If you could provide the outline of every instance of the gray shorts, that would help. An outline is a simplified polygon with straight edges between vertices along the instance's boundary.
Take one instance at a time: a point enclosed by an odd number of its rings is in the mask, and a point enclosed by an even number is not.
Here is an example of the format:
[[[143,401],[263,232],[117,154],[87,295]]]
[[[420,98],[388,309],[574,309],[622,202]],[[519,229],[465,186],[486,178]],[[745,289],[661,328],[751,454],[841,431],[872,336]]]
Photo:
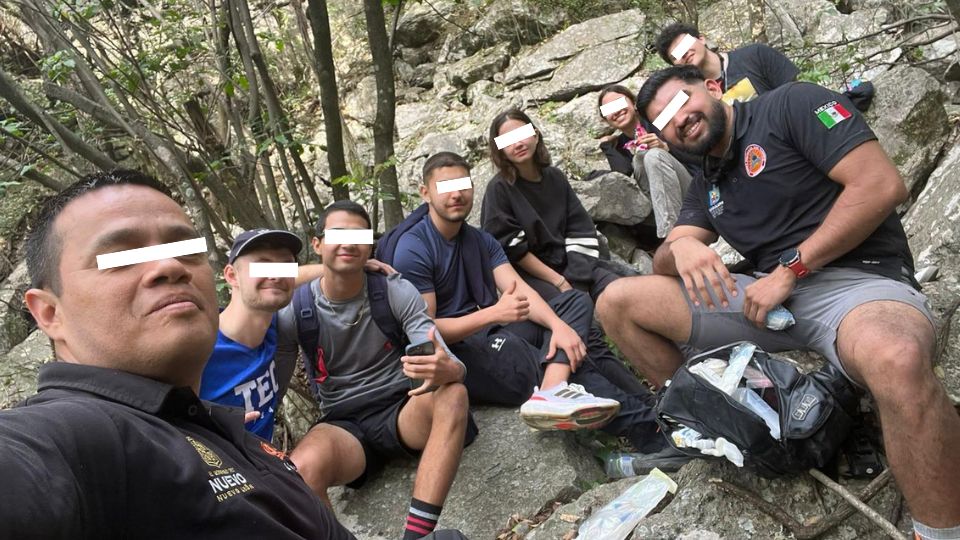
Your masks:
[[[783,304],[797,320],[795,325],[781,332],[757,327],[743,315],[743,289],[764,275],[753,276],[733,273],[738,291],[736,298],[725,291],[730,306],[708,309],[703,302],[695,307],[688,297],[687,302],[692,314],[691,336],[688,342],[681,345],[685,352],[704,351],[741,340],[752,341],[769,353],[791,350],[811,350],[819,353],[843,371],[836,347],[837,330],[846,315],[858,306],[875,301],[897,301],[911,306],[919,311],[936,327],[927,297],[908,284],[867,272],[849,268],[827,267],[797,282],[794,292]]]

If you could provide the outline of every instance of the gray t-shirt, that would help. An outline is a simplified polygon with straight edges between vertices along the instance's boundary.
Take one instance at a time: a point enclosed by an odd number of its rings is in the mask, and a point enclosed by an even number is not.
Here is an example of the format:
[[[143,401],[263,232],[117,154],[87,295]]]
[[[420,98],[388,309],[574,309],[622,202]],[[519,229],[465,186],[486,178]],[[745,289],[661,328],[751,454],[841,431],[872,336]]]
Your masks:
[[[360,412],[374,399],[410,389],[410,382],[403,373],[400,359],[404,352],[394,346],[381,331],[372,317],[366,282],[357,296],[345,301],[331,301],[324,296],[319,286],[319,279],[309,283],[315,297],[320,326],[319,348],[321,356],[318,360],[327,375],[319,385],[319,398],[322,418],[340,418]],[[395,317],[400,323],[410,343],[414,344],[427,341],[428,330],[435,325],[427,314],[425,302],[415,287],[397,273],[387,277],[388,302]],[[293,303],[279,312],[278,355],[297,351],[297,329]],[[437,332],[437,337],[450,357],[459,362],[451,352]]]

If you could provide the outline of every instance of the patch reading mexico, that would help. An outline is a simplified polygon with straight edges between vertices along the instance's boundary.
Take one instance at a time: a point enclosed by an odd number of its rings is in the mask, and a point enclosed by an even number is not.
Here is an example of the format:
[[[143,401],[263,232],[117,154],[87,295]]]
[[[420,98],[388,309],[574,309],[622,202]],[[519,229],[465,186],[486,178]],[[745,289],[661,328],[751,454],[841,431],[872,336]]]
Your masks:
[[[495,142],[497,146],[498,150],[500,150],[524,139],[532,137],[536,134],[532,124],[528,123],[527,124],[502,135],[495,137]]]
[[[605,117],[624,109],[628,107],[627,101],[625,97],[621,96],[621,97],[601,106],[600,109],[601,115]]]
[[[373,244],[373,233],[372,229],[328,229],[324,231],[325,242],[329,244],[353,244],[357,245],[364,244]]]
[[[716,218],[723,213],[723,208],[724,204],[720,197],[719,186],[713,185],[708,192],[708,209],[712,217]]]
[[[756,144],[751,144],[746,147],[744,154],[744,165],[746,173],[749,177],[755,177],[765,168],[766,160],[766,155],[764,149],[760,146]]]
[[[249,265],[250,277],[255,278],[296,278],[298,274],[298,263],[294,262],[287,263],[271,262],[251,262]]]
[[[442,181],[437,183],[437,190],[440,194],[468,189],[472,189],[472,182],[470,177],[463,177],[461,178]]]
[[[676,60],[681,59],[693,45],[696,41],[696,38],[689,34],[685,34],[685,35],[674,49],[670,53],[672,57]]]
[[[682,90],[680,90],[657,117],[654,121],[653,124],[657,129],[662,131],[664,128],[686,102],[689,98],[688,94]]]
[[[827,129],[831,129],[836,125],[846,119],[852,117],[851,113],[836,101],[831,101],[815,109],[814,113]]]
[[[97,256],[98,269],[102,270],[142,263],[202,253],[207,251],[206,238],[193,239],[111,253]]]

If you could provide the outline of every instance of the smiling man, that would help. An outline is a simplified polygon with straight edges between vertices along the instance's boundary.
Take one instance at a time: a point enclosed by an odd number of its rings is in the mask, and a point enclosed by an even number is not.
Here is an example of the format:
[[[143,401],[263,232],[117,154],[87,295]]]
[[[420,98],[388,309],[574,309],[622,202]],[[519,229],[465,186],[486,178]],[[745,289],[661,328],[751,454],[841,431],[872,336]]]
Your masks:
[[[295,277],[253,277],[251,267],[256,264],[296,263],[302,242],[294,233],[282,230],[256,229],[237,235],[229,254],[228,263],[224,269],[224,278],[231,288],[231,301],[219,316],[220,325],[216,345],[204,371],[200,389],[201,398],[223,404],[243,408],[246,414],[257,413],[248,424],[248,429],[268,441],[272,439],[275,415],[296,364],[296,354],[277,354],[277,312],[290,303],[295,285]]]
[[[660,116],[679,95],[683,103],[661,131],[669,144],[703,155],[703,172],[693,180],[675,227],[654,257],[655,276],[620,279],[609,287],[596,308],[604,326],[624,354],[661,385],[682,362],[677,343],[699,351],[740,340],[751,340],[770,352],[800,349],[815,350],[872,393],[878,407],[889,464],[911,509],[918,537],[926,539],[960,538],[960,473],[954,453],[960,445],[960,421],[931,366],[935,342],[933,316],[913,277],[913,260],[896,208],[909,197],[902,178],[861,116],[846,97],[809,83],[790,83],[746,103],[724,104],[720,83],[705,79],[698,69],[685,65],[653,73],[638,93],[637,109],[648,118]],[[730,274],[710,246],[720,235],[759,269],[755,275]],[[778,333],[763,326],[767,312],[781,303],[797,318],[794,326]]]
[[[32,284],[24,299],[41,330],[50,338],[58,361],[41,366],[37,394],[12,410],[0,411],[0,467],[5,487],[0,492],[0,538],[299,538],[340,539],[352,538],[303,482],[287,457],[244,430],[240,412],[203,402],[196,395],[202,371],[217,338],[217,311],[213,274],[205,251],[100,270],[96,256],[198,238],[199,232],[161,184],[133,170],[87,176],[47,202],[27,242],[27,262]]]

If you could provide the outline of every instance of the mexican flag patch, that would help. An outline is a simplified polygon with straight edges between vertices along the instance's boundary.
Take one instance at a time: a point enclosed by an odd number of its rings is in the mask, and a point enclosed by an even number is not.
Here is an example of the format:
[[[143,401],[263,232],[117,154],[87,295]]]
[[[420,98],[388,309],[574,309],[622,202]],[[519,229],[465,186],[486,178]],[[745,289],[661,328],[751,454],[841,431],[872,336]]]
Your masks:
[[[824,125],[827,129],[831,129],[836,125],[846,119],[851,117],[851,113],[836,101],[831,101],[817,108],[814,112],[817,117]]]

